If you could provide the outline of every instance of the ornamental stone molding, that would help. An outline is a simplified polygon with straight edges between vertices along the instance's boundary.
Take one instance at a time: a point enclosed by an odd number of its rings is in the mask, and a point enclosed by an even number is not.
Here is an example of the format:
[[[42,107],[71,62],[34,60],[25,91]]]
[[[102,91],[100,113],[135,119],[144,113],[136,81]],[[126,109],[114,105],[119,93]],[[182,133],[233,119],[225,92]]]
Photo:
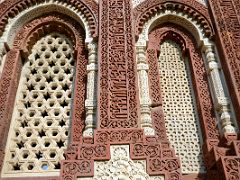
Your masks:
[[[169,145],[168,141],[157,142],[157,137],[153,136],[149,137],[145,136],[144,131],[140,129],[115,129],[96,130],[94,136],[94,140],[92,144],[82,144],[76,143],[69,146],[65,154],[67,158],[62,163],[61,179],[74,179],[76,178],[89,180],[90,179],[103,179],[107,176],[113,177],[113,175],[122,175],[119,177],[130,178],[131,180],[131,176],[138,177],[143,177],[146,179],[157,179],[161,178],[168,179],[174,178],[177,179],[181,179],[182,177],[180,170],[180,161],[175,155],[174,151]],[[92,177],[90,178],[84,178],[86,177]],[[140,168],[137,166],[141,165]]]
[[[0,78],[1,76],[5,61],[8,48],[7,44],[5,43],[0,43]]]
[[[137,43],[137,45],[146,45],[146,44],[148,40],[148,36],[149,32],[154,29],[157,25],[162,24],[169,22],[183,27],[189,31],[194,36],[197,41],[197,43],[199,46],[203,43],[208,43],[209,39],[207,38],[203,28],[201,26],[196,20],[180,11],[171,10],[165,9],[166,10],[162,9],[164,10],[158,12],[153,16],[149,17],[146,21],[142,26],[142,28],[141,33],[137,36],[139,37]]]
[[[133,8],[134,8],[145,1],[146,0],[132,0],[132,2]],[[206,1],[208,0],[195,0],[206,6]],[[98,3],[99,0],[94,0]]]
[[[149,68],[149,67],[146,60],[146,56],[145,54],[146,50],[144,46],[136,46],[137,67],[138,79],[139,86],[140,92],[139,91],[140,100],[140,115],[141,120],[140,124],[142,129],[143,127],[146,136],[147,135],[155,135],[155,132],[152,125],[151,114],[151,108],[150,110],[151,103],[149,91],[149,82],[147,73]]]
[[[212,89],[213,91],[215,108],[218,114],[219,114],[220,124],[220,130],[222,134],[226,133],[230,134],[231,133],[237,133],[238,126],[237,124],[235,115],[234,110],[231,103],[228,90],[223,87],[227,87],[224,79],[222,76],[221,68],[215,52],[214,51],[214,45],[209,44],[211,45],[204,45],[203,47],[203,51],[207,62],[206,62],[209,73],[209,78],[212,85]]]
[[[222,57],[221,62],[223,66],[223,69],[226,75],[227,83],[229,87],[232,91],[231,96],[238,119],[237,118],[237,123],[240,125],[240,81],[239,67],[240,65],[239,60],[240,56],[239,49],[240,48],[239,41],[239,32],[238,30],[240,25],[239,16],[239,12],[240,2],[231,0],[224,1],[220,0],[216,1],[210,0],[209,2],[212,12],[213,16],[213,20],[216,24],[218,45],[219,52],[221,57]]]
[[[1,18],[0,20],[1,24],[0,28],[1,32],[1,37],[0,42],[7,42],[11,48],[13,42],[14,36],[19,29],[26,23],[32,20],[37,17],[50,12],[58,12],[66,15],[74,19],[78,22],[82,24],[83,28],[85,29],[86,37],[86,42],[91,41],[92,37],[96,37],[98,32],[97,33],[98,12],[98,8],[97,4],[93,1],[83,1],[79,2],[75,1],[50,0],[44,1],[41,0],[37,2],[33,1],[28,2],[25,0],[19,0],[17,1],[12,0],[8,1],[4,1],[1,5]]]
[[[138,122],[139,113],[138,90],[137,85],[135,53],[133,44],[134,44],[133,26],[132,21],[133,19],[131,11],[131,2],[128,0],[120,0],[114,1],[102,0],[100,4],[100,20],[101,18],[99,37],[99,46],[101,47],[99,51],[99,58],[101,59],[99,72],[100,72],[98,100],[99,100],[98,114],[99,127],[104,129],[113,128],[137,128],[139,123]]]
[[[143,26],[147,24],[146,22],[153,20],[161,14],[167,14],[172,12],[175,16],[179,14],[182,19],[189,19],[191,23],[193,20],[194,24],[198,24],[197,26],[201,27],[201,32],[203,31],[205,36],[211,37],[214,34],[212,26],[210,22],[210,17],[207,8],[203,5],[197,2],[198,1],[187,0],[181,1],[183,0],[178,0],[170,1],[166,0],[162,1],[150,0],[146,0],[135,8],[134,10],[135,28],[135,32],[137,36],[143,32],[145,27]],[[187,26],[186,29],[189,25],[189,23],[187,23],[180,19],[180,23],[178,19],[178,21],[172,22],[177,24],[181,23],[183,23],[179,25]],[[149,26],[147,26],[147,30],[145,34],[146,35],[151,30]],[[175,20],[170,20],[170,22],[174,21]]]
[[[92,42],[87,45],[88,51],[88,62],[87,69],[88,73],[87,78],[87,93],[85,103],[86,112],[85,129],[83,135],[85,137],[93,137],[94,131],[94,130],[96,127],[97,121],[96,117],[97,103],[97,74],[98,70],[97,51],[97,47],[96,43]]]

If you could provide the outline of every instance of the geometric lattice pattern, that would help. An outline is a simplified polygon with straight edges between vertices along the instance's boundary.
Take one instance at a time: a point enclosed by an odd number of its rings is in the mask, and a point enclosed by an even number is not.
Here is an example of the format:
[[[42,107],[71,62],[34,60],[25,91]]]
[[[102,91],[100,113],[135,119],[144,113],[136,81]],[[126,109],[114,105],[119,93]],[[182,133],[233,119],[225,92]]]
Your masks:
[[[159,66],[161,83],[161,87],[163,95],[163,105],[166,127],[168,139],[169,139],[177,154],[181,160],[182,169],[184,173],[192,173],[203,172],[205,171],[203,161],[201,146],[202,138],[196,106],[194,95],[192,87],[190,71],[188,66],[188,60],[183,58],[180,47],[174,41],[168,40],[162,44],[160,49]]]
[[[18,176],[31,174],[31,176],[38,175],[44,172],[59,172],[60,166],[60,160],[64,159],[63,153],[66,148],[67,144],[69,128],[70,111],[74,68],[73,49],[70,43],[64,36],[53,33],[41,38],[33,47],[31,53],[23,67],[17,95],[15,102],[15,106],[8,138],[8,140],[4,165],[3,176],[13,175],[15,174]]]

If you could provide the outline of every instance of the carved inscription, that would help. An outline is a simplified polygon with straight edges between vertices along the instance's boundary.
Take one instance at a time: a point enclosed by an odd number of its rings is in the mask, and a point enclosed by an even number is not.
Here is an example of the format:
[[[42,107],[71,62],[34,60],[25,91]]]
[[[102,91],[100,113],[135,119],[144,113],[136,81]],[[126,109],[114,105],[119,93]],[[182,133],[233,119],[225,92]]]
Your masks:
[[[129,0],[115,0],[113,1],[103,0],[101,6],[102,6],[101,23],[101,36],[105,36],[101,40],[101,55],[102,59],[101,68],[101,80],[100,84],[101,88],[100,96],[100,109],[101,127],[104,128],[136,127],[137,125],[137,109],[135,77],[135,64],[133,50],[133,43],[131,19],[131,9]],[[109,29],[105,29],[107,25]],[[107,78],[109,82],[106,82]],[[106,92],[110,92],[107,95]]]

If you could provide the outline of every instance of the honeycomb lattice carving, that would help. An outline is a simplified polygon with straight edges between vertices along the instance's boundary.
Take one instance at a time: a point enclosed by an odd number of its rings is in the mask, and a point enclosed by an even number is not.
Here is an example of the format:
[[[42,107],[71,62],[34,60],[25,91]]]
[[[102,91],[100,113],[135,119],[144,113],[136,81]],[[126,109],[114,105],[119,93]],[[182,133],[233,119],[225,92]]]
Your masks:
[[[180,47],[174,41],[166,40],[161,46],[161,51],[159,59],[159,67],[160,71],[161,85],[163,96],[163,105],[164,113],[166,124],[167,135],[172,145],[176,151],[176,154],[180,157],[183,171],[184,173],[205,172],[202,154],[201,147],[202,137],[200,129],[199,121],[197,113],[196,105],[192,88],[189,67],[187,59],[183,59]]]
[[[44,172],[51,173],[59,173],[60,165],[60,160],[64,159],[63,152],[66,149],[68,137],[69,122],[74,68],[73,49],[71,44],[64,36],[54,33],[46,36],[37,41],[35,45],[33,46],[32,51],[23,67],[16,99],[14,112],[9,133],[5,159],[3,175],[8,176],[16,175],[20,176],[32,173],[31,175],[38,175]]]

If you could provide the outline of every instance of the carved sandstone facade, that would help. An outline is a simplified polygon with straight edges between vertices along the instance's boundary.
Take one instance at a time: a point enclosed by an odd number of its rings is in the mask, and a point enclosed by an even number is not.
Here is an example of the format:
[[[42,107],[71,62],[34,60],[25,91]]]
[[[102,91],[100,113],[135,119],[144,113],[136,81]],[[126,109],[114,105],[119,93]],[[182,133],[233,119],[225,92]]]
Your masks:
[[[239,15],[240,3],[232,0],[102,0],[5,0],[0,3],[0,165],[0,179],[44,179],[84,180],[123,179],[166,180],[179,179],[240,179],[240,142],[239,137],[240,113],[240,101],[239,30],[240,26]]]

